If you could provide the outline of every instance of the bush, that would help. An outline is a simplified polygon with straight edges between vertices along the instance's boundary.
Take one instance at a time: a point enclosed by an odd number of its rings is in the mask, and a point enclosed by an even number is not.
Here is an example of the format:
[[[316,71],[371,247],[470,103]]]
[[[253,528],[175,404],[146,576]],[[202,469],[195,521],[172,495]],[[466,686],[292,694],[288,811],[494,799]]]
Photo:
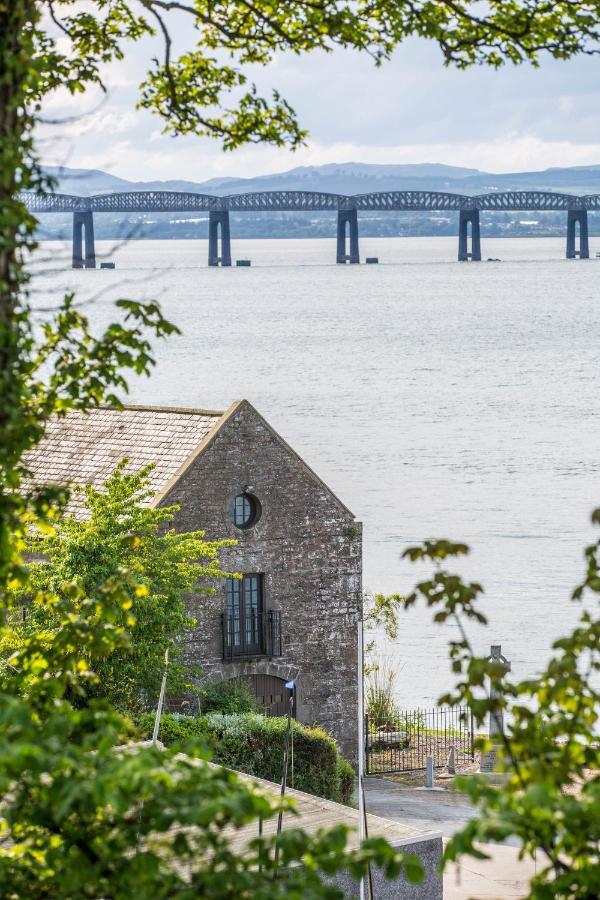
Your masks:
[[[208,732],[215,740],[214,761],[277,783],[281,780],[287,717],[267,717],[256,714],[233,716],[209,714],[206,718]],[[321,728],[309,727],[293,721],[293,787],[325,798],[348,803],[353,789],[348,790],[348,772],[340,766],[341,757],[334,739]],[[287,783],[292,786],[291,757]]]
[[[164,745],[183,744],[192,740],[202,739],[204,744],[209,743],[204,718],[180,714],[175,714],[163,714],[161,718],[158,738]],[[141,735],[144,739],[150,739],[153,733],[155,718],[154,713],[145,713],[138,718],[136,722],[139,728]]]
[[[213,748],[213,762],[274,782],[281,782],[287,717],[266,717],[255,713],[232,715],[213,713],[200,717],[166,714],[161,717],[159,739],[166,745],[184,743],[192,739],[202,739]],[[288,772],[288,785],[302,791],[345,804],[350,802],[354,786],[354,773],[351,764],[341,756],[334,739],[321,728],[309,727],[293,721],[293,780],[291,756]],[[152,736],[154,717],[149,713],[137,719],[143,738]]]
[[[349,761],[340,755],[338,758],[338,762],[337,766],[338,770],[339,786],[339,798],[332,798],[349,805],[354,792],[355,780],[355,772]]]
[[[201,690],[201,704],[203,713],[210,713],[237,714],[255,712],[257,709],[256,700],[248,682],[242,678],[238,677],[209,683]]]

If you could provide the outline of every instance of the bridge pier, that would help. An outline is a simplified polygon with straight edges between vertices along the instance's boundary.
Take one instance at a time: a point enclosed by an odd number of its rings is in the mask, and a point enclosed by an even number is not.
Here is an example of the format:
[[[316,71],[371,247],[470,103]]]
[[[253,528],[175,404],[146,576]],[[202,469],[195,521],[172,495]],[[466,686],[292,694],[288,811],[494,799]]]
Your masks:
[[[94,231],[93,212],[90,210],[79,211],[73,212],[72,268],[96,268]],[[85,239],[85,258],[83,255],[83,239]]]
[[[231,266],[231,248],[229,214],[229,210],[211,210],[209,213],[209,239],[208,262],[208,266]],[[219,256],[219,230],[220,228],[221,253]]]
[[[588,217],[586,209],[573,210],[568,210],[567,231],[567,240],[566,255],[567,259],[582,258],[589,259],[589,248]],[[577,222],[579,225],[579,250],[576,249],[577,235]]]
[[[461,209],[459,215],[459,238],[458,261],[465,261],[470,259],[473,261],[481,261],[480,219],[479,214],[479,209]],[[468,228],[469,222],[471,225],[471,250],[469,253],[468,244]]]
[[[336,262],[345,264],[348,260],[352,264],[357,264],[360,262],[359,249],[358,226],[357,209],[341,210],[338,210],[337,235],[337,249]],[[349,257],[346,253],[346,225],[349,224],[349,232],[350,250]]]

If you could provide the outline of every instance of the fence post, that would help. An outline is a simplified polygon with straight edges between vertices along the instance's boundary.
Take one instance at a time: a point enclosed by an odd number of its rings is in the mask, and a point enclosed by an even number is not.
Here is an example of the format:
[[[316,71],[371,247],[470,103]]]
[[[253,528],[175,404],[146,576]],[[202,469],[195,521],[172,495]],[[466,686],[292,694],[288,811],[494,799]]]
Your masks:
[[[434,773],[433,758],[430,754],[426,758],[426,771],[425,786],[428,788],[432,788],[434,785]]]
[[[447,769],[448,773],[453,775],[456,774],[455,763],[455,747],[451,746],[449,750],[448,760],[447,765]]]
[[[369,775],[369,725],[368,714],[365,714],[364,719],[364,748],[363,748],[365,764],[365,774]]]

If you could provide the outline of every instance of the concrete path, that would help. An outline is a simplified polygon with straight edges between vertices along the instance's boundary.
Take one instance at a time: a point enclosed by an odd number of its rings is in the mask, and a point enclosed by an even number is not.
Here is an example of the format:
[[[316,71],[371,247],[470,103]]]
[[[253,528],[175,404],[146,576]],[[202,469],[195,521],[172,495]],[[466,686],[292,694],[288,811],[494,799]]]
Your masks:
[[[461,795],[443,790],[423,790],[405,786],[388,780],[377,778],[365,778],[364,784],[367,810],[372,814],[399,821],[408,825],[426,830],[441,831],[445,837],[449,837],[462,828],[473,815],[473,809],[467,800]]]
[[[528,860],[519,861],[517,857],[518,851],[515,847],[501,845],[481,845],[481,849],[490,855],[491,859],[484,861],[465,858],[459,865],[451,865],[444,873],[444,900],[509,900],[528,897],[528,882],[535,873],[534,863]]]
[[[441,831],[447,839],[463,827],[473,815],[473,809],[463,796],[444,790],[423,790],[398,784],[384,779],[365,778],[366,805],[369,813],[399,821],[406,825],[434,831]],[[527,897],[529,880],[536,870],[532,861],[518,861],[518,845],[482,845],[481,849],[492,857],[483,861],[466,858],[459,864],[448,867],[444,874],[444,900],[510,900]]]

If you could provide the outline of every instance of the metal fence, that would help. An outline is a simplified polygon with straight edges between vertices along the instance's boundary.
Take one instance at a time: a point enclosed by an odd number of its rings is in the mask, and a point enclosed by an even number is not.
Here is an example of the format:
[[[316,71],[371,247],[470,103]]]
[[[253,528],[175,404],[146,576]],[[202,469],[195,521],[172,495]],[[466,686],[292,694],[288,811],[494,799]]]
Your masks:
[[[434,767],[446,766],[451,746],[455,751],[455,763],[458,768],[474,760],[474,723],[472,713],[468,708],[456,707],[441,707],[432,709],[401,710],[390,720],[378,723],[365,715],[365,774],[387,774],[426,769],[426,756],[432,756]]]

